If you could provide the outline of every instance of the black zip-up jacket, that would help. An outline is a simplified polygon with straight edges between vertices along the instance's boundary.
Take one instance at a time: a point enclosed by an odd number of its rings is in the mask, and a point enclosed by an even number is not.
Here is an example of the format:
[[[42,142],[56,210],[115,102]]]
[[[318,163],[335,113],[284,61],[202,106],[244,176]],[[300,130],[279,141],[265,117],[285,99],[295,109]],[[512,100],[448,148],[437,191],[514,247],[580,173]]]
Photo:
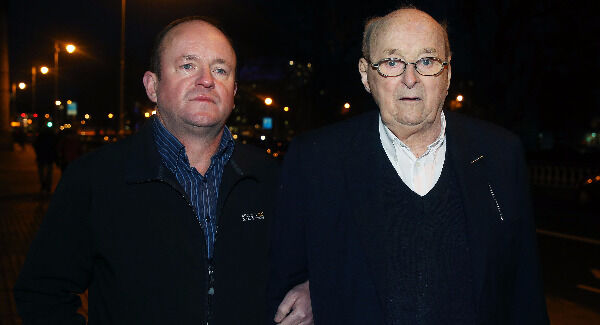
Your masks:
[[[75,312],[81,301],[77,294],[89,289],[89,324],[207,324],[209,293],[207,255],[203,231],[183,190],[172,173],[162,164],[154,142],[151,123],[147,123],[138,133],[115,144],[105,146],[70,165],[60,182],[38,233],[32,245],[14,290],[18,311],[26,324],[82,324],[85,320]],[[267,273],[268,237],[278,166],[260,150],[238,143],[230,160],[225,167],[218,200],[218,229],[214,259],[214,293],[211,297],[211,324],[265,324],[265,290]]]

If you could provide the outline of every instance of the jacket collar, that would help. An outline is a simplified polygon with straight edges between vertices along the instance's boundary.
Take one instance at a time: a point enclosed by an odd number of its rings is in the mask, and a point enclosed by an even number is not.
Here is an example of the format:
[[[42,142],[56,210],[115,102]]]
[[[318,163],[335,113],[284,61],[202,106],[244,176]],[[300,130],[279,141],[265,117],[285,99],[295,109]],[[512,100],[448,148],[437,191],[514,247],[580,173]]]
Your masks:
[[[149,119],[136,134],[131,136],[130,142],[130,147],[127,153],[126,166],[126,181],[129,183],[141,183],[153,181],[161,181],[166,182],[184,194],[184,191],[170,170],[163,164],[159,153],[158,153],[154,139],[153,123]],[[219,190],[219,210],[224,204],[229,194],[235,185],[243,179],[250,178],[259,181],[259,178],[249,163],[240,156],[239,150],[235,150],[241,145],[237,143],[231,157],[225,166],[222,180]]]
[[[147,120],[137,133],[131,136],[129,149],[126,154],[127,155],[126,164],[126,181],[129,183],[141,183],[151,181],[172,179],[176,184],[177,182],[174,176],[163,164],[155,144],[153,126],[152,120]]]

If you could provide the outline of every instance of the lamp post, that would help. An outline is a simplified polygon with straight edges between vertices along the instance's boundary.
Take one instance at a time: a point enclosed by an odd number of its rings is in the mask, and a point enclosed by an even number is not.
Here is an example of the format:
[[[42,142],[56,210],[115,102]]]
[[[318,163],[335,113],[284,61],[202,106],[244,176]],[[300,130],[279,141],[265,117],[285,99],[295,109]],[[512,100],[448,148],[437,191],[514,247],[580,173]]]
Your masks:
[[[54,44],[54,94],[55,100],[58,100],[59,76],[59,54],[61,50],[60,44],[63,43],[59,41],[55,41]],[[76,49],[75,45],[71,44],[66,44],[65,49],[68,53],[73,53]]]
[[[31,79],[32,96],[32,100],[31,104],[32,110],[34,113],[36,110],[36,90],[37,68],[36,66],[32,66],[31,71],[32,76]],[[41,66],[40,68],[40,72],[45,75],[49,72],[49,68],[45,66]]]
[[[119,132],[122,133],[124,132],[125,117],[124,106],[124,90],[125,68],[125,29],[126,7],[126,0],[121,0],[121,32],[120,55],[120,73],[119,96]]]

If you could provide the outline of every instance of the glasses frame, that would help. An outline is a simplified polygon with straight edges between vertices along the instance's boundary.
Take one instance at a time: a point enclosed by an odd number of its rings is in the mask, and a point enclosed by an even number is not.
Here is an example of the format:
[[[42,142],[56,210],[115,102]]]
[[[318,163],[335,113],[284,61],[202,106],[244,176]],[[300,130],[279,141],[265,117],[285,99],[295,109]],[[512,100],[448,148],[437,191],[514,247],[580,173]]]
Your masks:
[[[369,64],[371,68],[376,70],[383,77],[397,77],[401,75],[405,72],[408,65],[413,65],[417,73],[422,76],[438,76],[448,67],[448,62],[436,57],[423,57],[416,61],[411,63],[405,61],[399,58],[385,58],[373,64],[369,59]],[[423,59],[429,59],[441,63],[442,67],[438,73],[434,74],[423,74],[417,70],[416,63]],[[393,76],[382,73],[380,69],[381,64],[391,61],[399,61],[404,63],[404,69],[400,74]]]

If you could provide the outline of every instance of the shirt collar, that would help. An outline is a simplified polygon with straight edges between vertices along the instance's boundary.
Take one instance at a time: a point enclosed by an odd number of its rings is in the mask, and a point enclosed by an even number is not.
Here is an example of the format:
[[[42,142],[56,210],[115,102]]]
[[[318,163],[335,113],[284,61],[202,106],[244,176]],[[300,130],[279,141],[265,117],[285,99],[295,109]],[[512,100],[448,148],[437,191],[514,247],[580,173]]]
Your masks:
[[[177,174],[177,169],[182,167],[191,170],[191,167],[185,150],[185,146],[164,126],[158,117],[154,117],[153,122],[155,141],[159,153],[165,166],[171,170],[175,174]],[[223,132],[217,151],[211,158],[211,165],[222,158],[225,157],[224,161],[228,161],[232,154],[235,144],[233,138],[229,129],[225,125]]]
[[[393,159],[397,159],[395,155],[394,145],[397,145],[401,147],[406,151],[416,160],[409,147],[396,137],[393,133],[383,122],[381,118],[381,114],[379,114],[379,128],[380,138],[385,151],[389,153],[394,155]],[[425,157],[431,152],[433,152],[444,144],[446,137],[445,135],[446,123],[445,115],[442,109],[441,116],[441,128],[440,133],[436,139],[428,146],[426,152],[420,157]]]

